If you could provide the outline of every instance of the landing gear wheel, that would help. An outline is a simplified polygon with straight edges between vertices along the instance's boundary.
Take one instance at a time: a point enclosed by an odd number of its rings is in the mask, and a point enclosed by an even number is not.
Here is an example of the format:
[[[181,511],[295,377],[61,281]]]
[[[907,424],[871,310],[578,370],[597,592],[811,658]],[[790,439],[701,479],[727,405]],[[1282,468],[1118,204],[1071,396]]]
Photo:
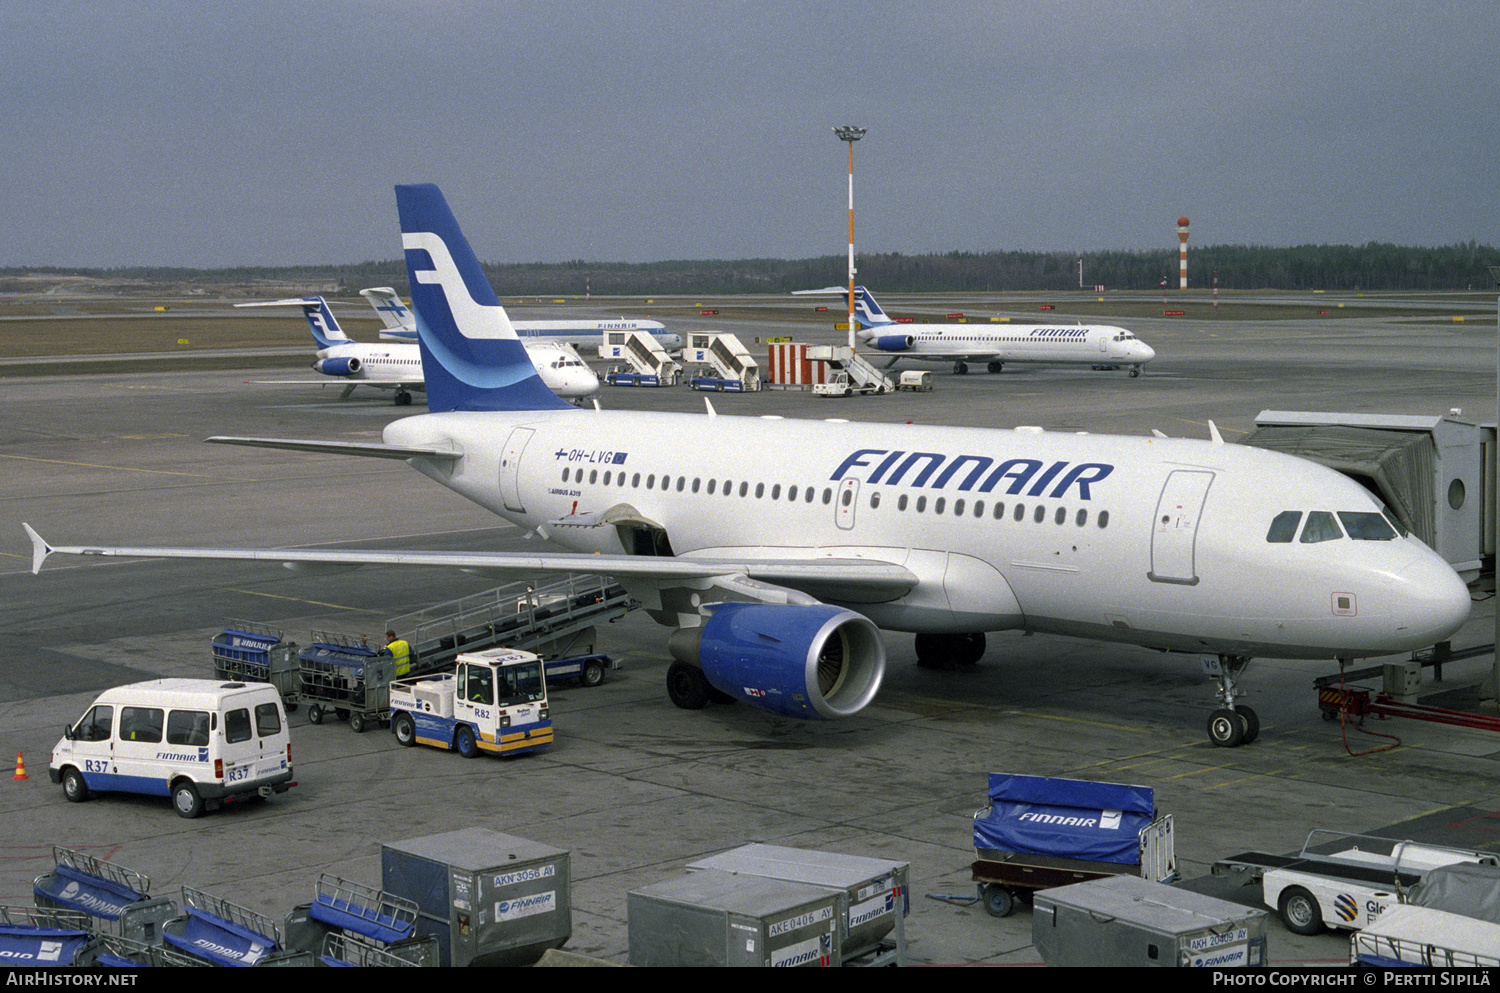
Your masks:
[[[397,715],[392,724],[393,732],[398,743],[404,746],[413,746],[416,742],[416,737],[414,720],[409,714],[404,713]]]
[[[1141,374],[1141,369],[1139,366],[1131,367],[1129,374],[1131,378],[1138,378]]]
[[[997,374],[1001,372],[1003,368],[1003,362],[997,361],[992,361],[988,363],[987,368],[988,372],[992,374]]]
[[[997,884],[985,884],[981,889],[981,897],[985,910],[992,916],[999,918],[1007,917],[1013,912],[1015,905],[1015,899],[1010,890],[1004,886]]]
[[[954,373],[960,375],[967,374],[968,370],[967,364],[963,362],[956,362],[954,366]]]
[[[197,818],[203,812],[203,802],[193,783],[184,781],[172,787],[171,797],[174,810],[180,816],[187,819]]]
[[[1303,888],[1293,886],[1283,891],[1279,901],[1279,913],[1286,927],[1294,933],[1307,936],[1319,934],[1324,928],[1321,912],[1317,901],[1310,892]]]
[[[413,397],[410,392],[404,390],[396,392],[393,403],[397,406],[410,406],[413,401]]]
[[[679,708],[691,710],[699,710],[707,706],[713,689],[700,668],[676,660],[669,668],[667,675],[667,688],[670,700]]]
[[[1214,710],[1207,721],[1207,731],[1211,742],[1217,747],[1235,747],[1242,743],[1245,733],[1245,725],[1235,712],[1227,709]]]
[[[61,783],[65,797],[68,801],[78,803],[83,802],[89,799],[89,789],[82,775],[77,769],[69,768],[63,772]]]
[[[1250,744],[1258,737],[1261,727],[1259,718],[1254,710],[1244,705],[1237,707],[1235,712],[1241,719],[1245,726],[1242,744]]]
[[[479,749],[473,729],[468,724],[460,724],[455,733],[455,748],[461,756],[467,759],[471,759],[479,755]]]

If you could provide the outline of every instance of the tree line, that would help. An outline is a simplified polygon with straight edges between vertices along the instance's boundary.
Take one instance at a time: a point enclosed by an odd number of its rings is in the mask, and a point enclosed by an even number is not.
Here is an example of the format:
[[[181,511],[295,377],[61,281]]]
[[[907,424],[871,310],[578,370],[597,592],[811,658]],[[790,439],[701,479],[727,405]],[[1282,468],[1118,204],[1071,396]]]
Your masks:
[[[1415,247],[1373,242],[1362,245],[1306,245],[1286,247],[1231,245],[1189,247],[1189,277],[1192,287],[1208,288],[1214,273],[1225,290],[1376,291],[1491,290],[1495,285],[1488,268],[1500,265],[1500,249],[1471,242],[1439,247]],[[929,254],[871,253],[858,256],[859,281],[875,290],[894,293],[952,292],[1061,291],[1080,288],[1080,258],[1084,288],[1100,285],[1117,290],[1144,290],[1177,285],[1179,255],[1175,249],[1156,251],[1050,252],[999,251]],[[499,296],[579,296],[586,292],[607,296],[775,293],[845,284],[847,256],[831,255],[808,259],[679,260],[642,263],[571,261],[556,263],[490,263],[483,266]],[[378,260],[346,265],[198,270],[175,268],[55,269],[0,269],[0,287],[11,277],[51,274],[161,283],[211,286],[265,281],[338,287],[340,295],[381,284],[407,291],[404,264],[398,260]]]

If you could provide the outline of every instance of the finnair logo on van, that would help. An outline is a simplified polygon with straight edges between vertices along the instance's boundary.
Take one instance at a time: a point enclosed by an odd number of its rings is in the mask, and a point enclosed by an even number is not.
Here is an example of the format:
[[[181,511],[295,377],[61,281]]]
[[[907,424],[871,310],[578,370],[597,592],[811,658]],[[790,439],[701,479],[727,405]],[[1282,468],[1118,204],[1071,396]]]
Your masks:
[[[1002,486],[1004,494],[1061,499],[1076,487],[1078,500],[1091,500],[1091,485],[1104,479],[1115,470],[1111,464],[1056,461],[1049,464],[1037,459],[1011,459],[1000,461],[987,456],[876,449],[861,449],[846,457],[830,477],[832,481],[862,477],[865,483],[944,489],[956,480],[956,490],[989,493]]]

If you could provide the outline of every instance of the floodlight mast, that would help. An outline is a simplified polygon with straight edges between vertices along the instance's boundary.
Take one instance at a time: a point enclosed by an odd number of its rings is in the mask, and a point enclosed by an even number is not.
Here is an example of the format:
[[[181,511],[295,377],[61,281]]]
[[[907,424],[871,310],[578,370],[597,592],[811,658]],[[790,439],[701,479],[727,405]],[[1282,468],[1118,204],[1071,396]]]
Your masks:
[[[855,126],[837,126],[832,128],[838,139],[848,144],[848,324],[849,346],[852,350],[856,346],[855,323],[855,279],[854,224],[853,161],[853,145],[864,136],[868,129]]]

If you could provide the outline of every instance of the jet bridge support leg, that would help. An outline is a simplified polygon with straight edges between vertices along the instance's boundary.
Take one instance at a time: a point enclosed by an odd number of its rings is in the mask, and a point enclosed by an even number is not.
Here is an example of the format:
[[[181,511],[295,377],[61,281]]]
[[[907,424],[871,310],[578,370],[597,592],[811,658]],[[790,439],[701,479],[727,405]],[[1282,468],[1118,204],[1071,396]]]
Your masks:
[[[1258,736],[1260,728],[1259,717],[1252,708],[1236,703],[1236,683],[1251,662],[1249,656],[1220,655],[1217,664],[1217,676],[1219,684],[1216,690],[1221,706],[1212,712],[1207,723],[1208,736],[1213,744],[1220,747],[1232,747],[1253,742]]]

